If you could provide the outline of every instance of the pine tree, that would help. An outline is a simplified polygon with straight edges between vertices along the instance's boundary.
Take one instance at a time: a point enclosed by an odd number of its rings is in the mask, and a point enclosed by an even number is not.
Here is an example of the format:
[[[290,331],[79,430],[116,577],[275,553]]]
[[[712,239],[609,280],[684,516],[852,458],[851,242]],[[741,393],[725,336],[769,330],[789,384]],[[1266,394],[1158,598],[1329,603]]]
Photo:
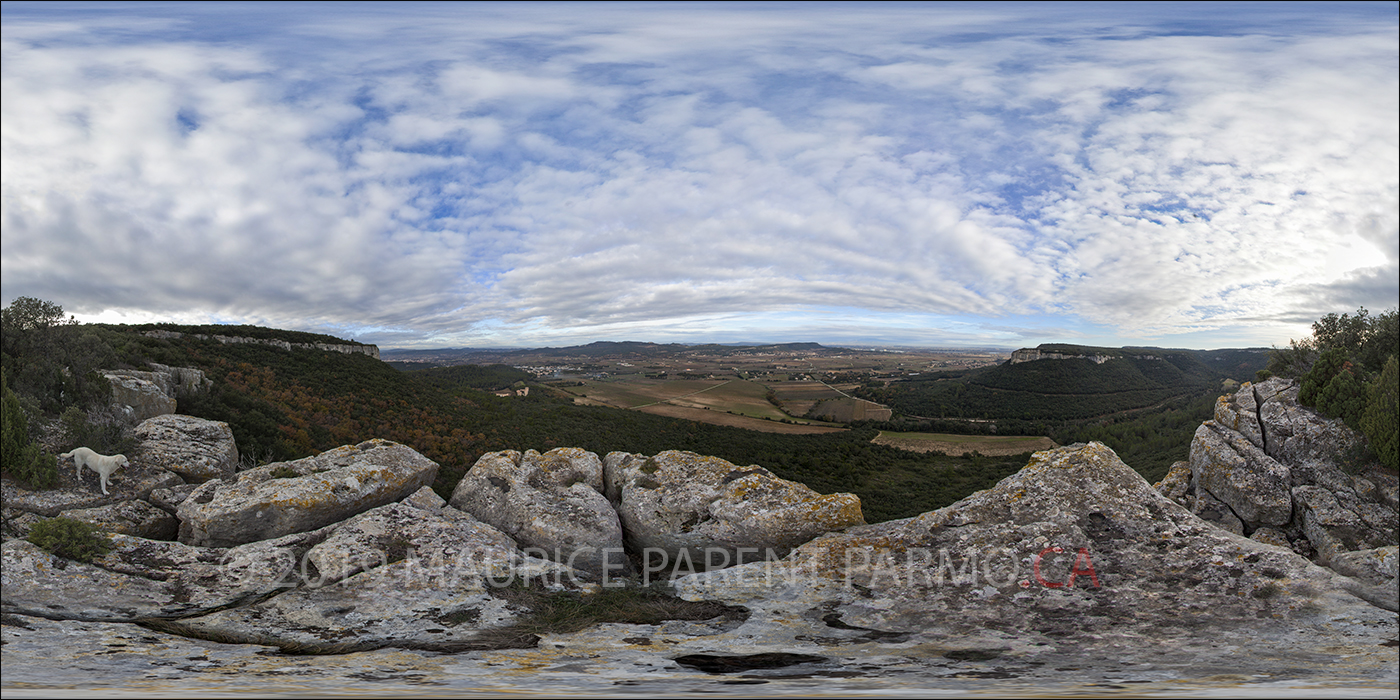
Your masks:
[[[1372,448],[1383,464],[1393,469],[1400,468],[1400,367],[1395,355],[1391,355],[1387,360],[1381,373],[1370,389],[1368,404],[1360,421],[1362,431],[1367,436]]]

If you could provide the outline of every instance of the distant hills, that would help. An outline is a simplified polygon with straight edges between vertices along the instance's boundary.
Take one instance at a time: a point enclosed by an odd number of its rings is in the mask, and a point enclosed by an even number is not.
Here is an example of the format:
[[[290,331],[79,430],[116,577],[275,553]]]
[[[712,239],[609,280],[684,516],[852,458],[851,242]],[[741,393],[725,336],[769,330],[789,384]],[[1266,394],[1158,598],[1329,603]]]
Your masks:
[[[395,365],[415,363],[441,366],[461,364],[499,363],[504,364],[529,364],[531,360],[545,359],[562,360],[640,360],[672,358],[690,355],[701,355],[712,357],[783,352],[841,353],[849,351],[843,348],[829,348],[813,342],[749,345],[704,344],[692,345],[673,343],[665,344],[637,341],[599,341],[577,346],[513,349],[450,348],[421,350],[403,349],[381,350],[381,359]]]

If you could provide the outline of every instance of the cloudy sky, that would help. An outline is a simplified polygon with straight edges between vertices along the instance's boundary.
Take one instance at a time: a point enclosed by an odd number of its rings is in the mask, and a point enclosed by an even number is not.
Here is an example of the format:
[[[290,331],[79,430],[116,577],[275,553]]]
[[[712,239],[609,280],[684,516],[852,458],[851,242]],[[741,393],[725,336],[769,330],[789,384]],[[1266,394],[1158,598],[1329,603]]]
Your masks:
[[[248,323],[317,331],[392,347],[561,345],[624,339],[669,342],[815,341],[831,344],[1024,347],[1044,342],[1212,347],[1284,344],[1324,313],[1388,309],[1400,302],[1400,44],[1395,3],[1253,4],[587,4],[3,3],[3,303],[24,295],[55,301],[84,321]]]

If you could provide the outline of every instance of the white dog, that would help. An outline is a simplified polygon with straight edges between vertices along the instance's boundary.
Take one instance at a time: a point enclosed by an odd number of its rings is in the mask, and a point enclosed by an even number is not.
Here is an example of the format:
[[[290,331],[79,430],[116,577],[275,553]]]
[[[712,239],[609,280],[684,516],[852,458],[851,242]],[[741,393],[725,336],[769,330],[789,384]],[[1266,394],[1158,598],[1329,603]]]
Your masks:
[[[120,468],[128,466],[128,459],[123,455],[104,456],[86,447],[79,447],[60,456],[65,457],[70,457],[74,460],[77,470],[77,476],[80,481],[84,465],[100,476],[102,493],[108,495],[108,484],[109,476]]]

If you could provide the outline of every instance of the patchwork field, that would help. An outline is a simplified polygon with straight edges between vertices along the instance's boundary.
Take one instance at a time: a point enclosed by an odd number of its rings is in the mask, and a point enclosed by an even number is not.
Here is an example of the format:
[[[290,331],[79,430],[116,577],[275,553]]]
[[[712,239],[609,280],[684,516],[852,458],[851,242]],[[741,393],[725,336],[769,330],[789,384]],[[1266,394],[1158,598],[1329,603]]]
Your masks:
[[[624,377],[599,380],[584,380],[580,386],[562,388],[574,396],[577,403],[630,409],[713,424],[740,427],[766,432],[789,433],[807,433],[828,432],[844,429],[840,426],[792,417],[801,414],[786,413],[768,400],[767,396],[774,383],[736,379],[695,379],[667,380],[624,375]],[[809,383],[833,396],[840,395],[816,383]]]
[[[569,393],[589,399],[594,403],[622,408],[635,408],[668,401],[707,390],[726,383],[724,380],[669,380],[629,377],[623,379],[585,380],[582,387],[569,387],[564,390]]]
[[[819,401],[844,398],[842,393],[820,382],[812,381],[786,381],[769,384],[777,398],[791,415],[798,416],[806,415]]]
[[[973,452],[989,456],[1003,456],[1054,448],[1058,446],[1047,437],[1005,436],[977,436],[929,433],[914,433],[883,431],[872,442],[915,452],[937,452],[948,455],[957,456]]]

